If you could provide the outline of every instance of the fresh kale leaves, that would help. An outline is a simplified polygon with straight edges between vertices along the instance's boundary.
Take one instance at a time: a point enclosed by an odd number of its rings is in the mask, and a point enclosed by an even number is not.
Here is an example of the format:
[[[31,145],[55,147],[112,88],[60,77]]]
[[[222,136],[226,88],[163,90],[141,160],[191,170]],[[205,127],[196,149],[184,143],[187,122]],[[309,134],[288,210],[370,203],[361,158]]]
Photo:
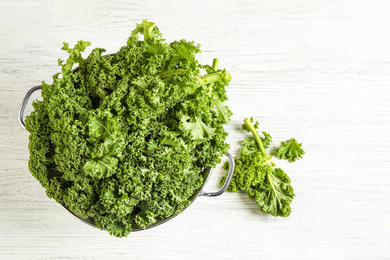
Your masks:
[[[244,139],[240,153],[240,157],[235,159],[235,168],[233,176],[229,186],[228,190],[233,192],[246,191],[249,197],[259,205],[259,209],[264,212],[274,216],[289,217],[291,210],[290,204],[295,196],[293,188],[290,184],[291,180],[283,170],[276,168],[271,155],[267,154],[266,150],[272,141],[271,135],[263,131],[264,138],[260,137],[257,131],[259,127],[259,122],[253,123],[253,118],[246,118],[242,127],[243,130],[252,133],[254,139]],[[226,174],[221,180],[220,184],[222,186],[226,178]],[[230,164],[226,163],[223,169],[228,170]]]
[[[225,141],[228,133],[222,127],[230,121],[231,111],[225,104],[227,98],[225,89],[231,79],[231,75],[226,70],[218,68],[219,60],[215,59],[211,71],[203,75],[200,69],[207,66],[198,63],[196,56],[200,51],[200,46],[190,41],[183,40],[167,43],[153,22],[143,21],[133,31],[126,44],[116,54],[104,55],[105,49],[95,48],[85,60],[81,54],[90,43],[80,40],[73,49],[65,42],[62,49],[70,54],[66,61],[58,60],[62,71],[54,75],[52,84],[42,82],[42,101],[33,102],[34,110],[26,119],[26,128],[29,132],[29,168],[32,174],[46,189],[47,195],[81,216],[93,219],[96,226],[116,236],[126,236],[135,228],[144,228],[180,212],[190,203],[190,199],[203,184],[201,173],[203,167],[214,167],[230,147]]]

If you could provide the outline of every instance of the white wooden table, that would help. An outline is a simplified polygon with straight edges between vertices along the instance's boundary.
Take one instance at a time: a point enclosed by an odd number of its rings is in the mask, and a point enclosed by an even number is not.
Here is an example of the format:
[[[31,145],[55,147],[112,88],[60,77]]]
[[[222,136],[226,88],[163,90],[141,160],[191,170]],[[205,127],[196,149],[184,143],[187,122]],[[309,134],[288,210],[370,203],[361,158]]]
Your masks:
[[[329,0],[267,1],[100,1],[0,0],[0,259],[390,259],[390,1]],[[126,238],[119,239],[83,224],[65,211],[62,207],[46,197],[44,190],[28,171],[28,133],[21,128],[17,121],[17,115],[23,97],[27,90],[43,81],[50,81],[52,75],[58,71],[57,59],[67,57],[60,49],[64,40],[72,45],[79,39],[91,41],[92,45],[86,52],[95,47],[105,47],[108,53],[115,52],[124,44],[135,24],[146,18],[155,22],[168,41],[184,38],[201,43],[203,52],[198,58],[203,62],[211,62],[213,57],[220,57],[221,65],[231,72],[233,79],[228,89],[229,105],[235,114],[228,128],[232,154],[237,155],[243,138],[249,136],[239,130],[244,117],[254,116],[273,137],[275,145],[292,137],[303,143],[306,153],[303,159],[292,164],[277,159],[276,164],[284,169],[291,177],[296,196],[292,204],[293,211],[289,219],[277,218],[261,213],[245,193],[227,193],[215,198],[201,197],[180,216],[157,228],[132,234]],[[218,167],[206,189],[214,190],[223,171]]]

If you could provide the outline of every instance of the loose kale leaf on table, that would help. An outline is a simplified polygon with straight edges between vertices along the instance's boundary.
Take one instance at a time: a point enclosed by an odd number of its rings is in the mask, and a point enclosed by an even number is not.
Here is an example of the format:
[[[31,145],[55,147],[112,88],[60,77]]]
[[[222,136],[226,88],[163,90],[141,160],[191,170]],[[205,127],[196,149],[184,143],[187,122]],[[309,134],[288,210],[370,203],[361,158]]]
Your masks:
[[[235,167],[233,176],[227,191],[233,192],[246,191],[249,198],[258,204],[260,210],[274,216],[288,217],[291,212],[290,204],[295,196],[293,188],[290,184],[291,180],[282,169],[276,168],[271,155],[267,154],[266,150],[272,142],[271,136],[267,133],[263,131],[264,138],[260,137],[257,131],[260,123],[253,124],[253,118],[246,118],[242,127],[243,130],[252,133],[254,139],[245,138],[243,142],[239,157],[235,159]],[[226,175],[221,178],[220,185],[222,186],[226,179]],[[226,163],[223,169],[228,170],[230,164]]]
[[[292,138],[286,142],[281,142],[280,146],[273,154],[274,156],[279,158],[288,160],[290,162],[294,162],[299,159],[303,157],[301,156],[306,153],[305,152],[302,148],[302,144],[297,142],[294,138]]]

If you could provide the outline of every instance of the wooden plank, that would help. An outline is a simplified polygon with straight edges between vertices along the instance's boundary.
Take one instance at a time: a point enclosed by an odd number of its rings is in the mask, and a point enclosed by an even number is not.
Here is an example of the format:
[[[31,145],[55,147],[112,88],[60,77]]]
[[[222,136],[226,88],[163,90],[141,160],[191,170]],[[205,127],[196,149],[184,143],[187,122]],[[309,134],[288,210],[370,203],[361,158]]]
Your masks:
[[[0,259],[261,259],[390,259],[390,162],[389,157],[390,101],[390,3],[386,1],[306,1],[220,1],[77,1],[33,1],[0,1]],[[210,63],[215,56],[221,59],[221,65],[231,72],[233,80],[228,88],[229,104],[234,113],[231,123],[227,127],[231,154],[238,155],[241,141],[249,135],[239,131],[244,117],[253,116],[261,122],[261,128],[273,135],[274,147],[281,141],[294,137],[303,144],[306,153],[303,159],[293,164],[278,160],[277,164],[289,173],[296,193],[291,216],[285,219],[271,217],[260,212],[244,193],[233,194],[227,193],[217,198],[200,198],[187,210],[178,217],[158,228],[133,234],[127,238],[119,239],[81,223],[53,201],[47,198],[43,189],[28,171],[28,133],[18,125],[17,116],[23,98],[28,89],[44,81],[51,82],[51,76],[58,71],[57,58],[65,59],[66,55],[61,49],[63,40],[72,44],[81,39],[92,41],[92,47],[105,47],[108,53],[116,52],[125,42],[135,24],[146,18],[155,21],[167,40],[172,41],[182,37],[202,44],[201,62]],[[216,189],[219,178],[224,174],[219,165],[206,189]]]

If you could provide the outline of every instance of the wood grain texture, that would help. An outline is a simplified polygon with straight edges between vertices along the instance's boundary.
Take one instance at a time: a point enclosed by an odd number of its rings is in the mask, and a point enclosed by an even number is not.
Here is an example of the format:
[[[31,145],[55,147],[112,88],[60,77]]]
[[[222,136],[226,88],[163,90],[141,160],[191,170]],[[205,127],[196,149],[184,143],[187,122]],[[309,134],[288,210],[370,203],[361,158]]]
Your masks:
[[[0,259],[250,259],[390,259],[390,105],[390,5],[388,1],[310,0],[292,1],[281,0],[273,1],[122,1],[114,0],[54,1],[0,0]],[[48,82],[57,70],[57,59],[66,57],[60,49],[64,40],[72,44],[80,39],[92,41],[92,47],[105,47],[108,53],[114,52],[124,44],[135,24],[145,18],[155,21],[168,41],[184,38],[201,43],[203,52],[198,58],[207,64],[216,56],[234,77],[228,89],[229,105],[234,113],[231,124],[227,127],[232,154],[237,155],[242,141],[247,135],[240,131],[242,120],[248,116],[253,116],[261,122],[261,128],[272,134],[275,144],[293,137],[303,143],[306,153],[303,159],[293,164],[278,160],[277,164],[291,176],[296,195],[291,216],[287,219],[275,218],[261,213],[245,194],[226,193],[216,198],[201,197],[183,214],[158,228],[133,234],[127,238],[119,239],[81,223],[53,201],[47,198],[44,191],[28,170],[28,134],[17,123],[17,114],[24,96],[28,89],[44,80]],[[223,173],[219,166],[206,188],[213,190]]]

